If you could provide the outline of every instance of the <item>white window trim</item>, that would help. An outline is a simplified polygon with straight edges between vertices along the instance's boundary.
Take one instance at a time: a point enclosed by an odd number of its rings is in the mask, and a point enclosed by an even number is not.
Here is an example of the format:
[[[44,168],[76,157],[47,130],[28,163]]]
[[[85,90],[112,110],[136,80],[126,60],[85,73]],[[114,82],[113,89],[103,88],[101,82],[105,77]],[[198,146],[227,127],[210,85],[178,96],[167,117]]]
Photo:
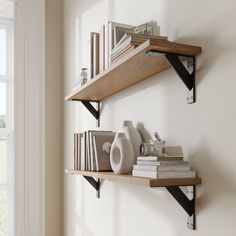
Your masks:
[[[15,5],[15,49],[15,77],[14,90],[15,98],[14,102],[15,106],[14,112],[15,116],[14,127],[15,125],[15,185],[16,189],[15,194],[15,236],[45,236],[45,140],[45,48],[45,0],[18,0]]]
[[[7,160],[8,178],[6,184],[0,186],[1,190],[9,192],[8,193],[8,230],[7,228],[8,235],[12,236],[14,232],[11,226],[14,225],[14,198],[13,200],[14,192],[14,164],[13,155],[14,151],[13,130],[13,86],[13,54],[12,56],[13,50],[13,21],[9,19],[1,19],[0,26],[1,29],[5,29],[7,34],[6,37],[7,49],[7,53],[6,57],[7,61],[7,68],[6,75],[0,75],[0,81],[6,83],[7,90],[6,113],[6,124],[7,124],[6,128],[0,128],[0,135],[6,137],[7,143],[7,154],[8,162]]]

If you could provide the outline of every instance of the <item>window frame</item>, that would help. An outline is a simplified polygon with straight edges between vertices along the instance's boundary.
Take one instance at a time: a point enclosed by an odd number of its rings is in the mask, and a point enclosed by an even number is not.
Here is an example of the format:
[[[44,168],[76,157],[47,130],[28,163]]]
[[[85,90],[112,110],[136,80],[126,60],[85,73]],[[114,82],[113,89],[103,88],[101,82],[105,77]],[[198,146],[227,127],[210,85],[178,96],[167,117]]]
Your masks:
[[[0,184],[0,191],[7,191],[8,207],[8,217],[7,232],[9,236],[13,236],[14,230],[11,226],[14,225],[14,143],[13,128],[14,130],[13,123],[13,112],[14,108],[13,104],[14,98],[14,75],[13,71],[14,67],[14,59],[13,55],[14,49],[14,41],[13,37],[14,27],[14,23],[13,19],[4,19],[0,18],[0,28],[6,30],[6,75],[0,75],[0,81],[6,84],[6,128],[0,128],[0,136],[6,137],[7,154],[7,183],[3,184]]]

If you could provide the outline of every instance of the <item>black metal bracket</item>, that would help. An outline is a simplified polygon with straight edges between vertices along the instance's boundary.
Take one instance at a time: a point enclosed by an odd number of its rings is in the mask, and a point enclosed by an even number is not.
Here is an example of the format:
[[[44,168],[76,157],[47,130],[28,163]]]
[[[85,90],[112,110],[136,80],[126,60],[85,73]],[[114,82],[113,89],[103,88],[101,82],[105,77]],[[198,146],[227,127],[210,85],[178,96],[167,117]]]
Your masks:
[[[169,192],[186,212],[187,214],[187,225],[189,229],[195,230],[196,228],[196,223],[195,208],[196,190],[196,186],[194,185],[190,185],[192,186],[187,186],[187,195],[178,187],[180,186],[167,186],[165,187]],[[100,193],[101,181],[99,177],[97,181],[92,177],[83,175],[83,176],[90,184],[96,191],[97,195],[96,193],[97,198],[100,198]]]
[[[96,194],[97,198],[100,198],[100,178],[98,178],[97,182],[93,177],[87,176],[83,176],[91,185],[96,191]]]
[[[195,85],[195,79],[196,61],[195,56],[191,56],[181,55],[173,53],[160,52],[158,51],[151,50],[146,53],[146,54],[152,56],[157,56],[159,57],[164,55],[181,79],[187,88],[188,93],[187,98],[187,103],[193,103],[196,101],[196,97],[195,90],[196,90]],[[185,60],[187,62],[187,66],[183,65]]]
[[[97,121],[97,126],[100,127],[100,103],[99,101],[85,100],[73,99],[73,101],[81,101],[81,102],[94,117]],[[97,104],[97,109],[95,109],[93,105],[90,103],[92,102]]]
[[[166,188],[170,193],[188,214],[187,223],[188,228],[195,230],[196,228],[195,208],[196,189],[196,186],[194,185],[192,186],[187,186],[187,197],[185,194],[178,186],[167,186]]]

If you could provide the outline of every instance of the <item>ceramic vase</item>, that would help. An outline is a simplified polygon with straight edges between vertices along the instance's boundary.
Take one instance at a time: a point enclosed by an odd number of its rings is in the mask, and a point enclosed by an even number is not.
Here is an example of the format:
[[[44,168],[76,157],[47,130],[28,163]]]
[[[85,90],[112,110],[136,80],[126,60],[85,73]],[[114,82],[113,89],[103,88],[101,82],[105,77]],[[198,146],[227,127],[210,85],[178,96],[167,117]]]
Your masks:
[[[138,155],[139,157],[140,151],[139,153],[140,147],[141,142],[142,144],[142,138],[138,130],[133,125],[132,121],[124,121],[123,124],[123,129],[128,139],[131,143],[133,147],[134,153],[134,157],[136,163],[137,160]]]
[[[126,133],[117,133],[111,147],[110,156],[110,161],[112,169],[113,170],[115,174],[126,174],[132,171],[133,166],[134,162],[134,155],[133,148],[130,142],[127,138],[125,134]]]

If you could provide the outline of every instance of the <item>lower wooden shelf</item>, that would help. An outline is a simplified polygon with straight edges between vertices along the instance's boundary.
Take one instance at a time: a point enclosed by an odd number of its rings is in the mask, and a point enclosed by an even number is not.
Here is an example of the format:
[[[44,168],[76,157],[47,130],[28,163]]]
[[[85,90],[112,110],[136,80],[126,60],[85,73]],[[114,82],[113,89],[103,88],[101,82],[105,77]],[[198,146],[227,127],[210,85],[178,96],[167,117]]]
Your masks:
[[[197,185],[201,184],[201,178],[188,178],[168,179],[156,179],[132,176],[131,174],[127,175],[117,175],[112,172],[100,172],[84,171],[71,169],[67,169],[66,168],[65,173],[71,174],[75,174],[79,175],[86,176],[113,181],[125,182],[135,184],[143,185],[151,187],[156,187],[177,186],[184,186]]]
[[[195,214],[196,185],[201,184],[201,178],[192,178],[156,179],[140,177],[136,177],[131,175],[117,175],[112,172],[99,172],[85,171],[70,169],[65,169],[65,173],[83,176],[91,185],[95,189],[97,193],[97,197],[100,198],[100,179],[104,179],[106,180],[123,182],[142,185],[150,187],[165,187],[168,191],[175,199],[187,213],[187,224],[188,228],[192,229],[196,229]],[[185,193],[179,188],[181,186],[187,186],[187,194]]]

